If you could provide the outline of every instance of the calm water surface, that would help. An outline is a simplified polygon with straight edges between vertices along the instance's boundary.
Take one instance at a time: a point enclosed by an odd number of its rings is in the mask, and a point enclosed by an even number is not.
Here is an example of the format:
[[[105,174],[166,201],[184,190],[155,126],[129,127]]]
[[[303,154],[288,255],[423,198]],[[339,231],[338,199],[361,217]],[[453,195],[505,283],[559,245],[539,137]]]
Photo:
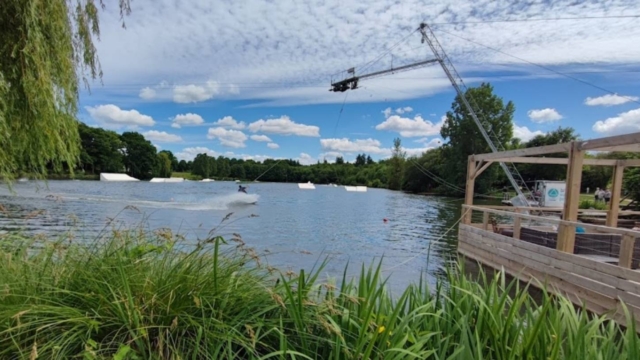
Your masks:
[[[414,195],[378,189],[370,189],[364,193],[347,192],[343,187],[316,186],[316,190],[301,190],[294,184],[253,183],[248,186],[249,196],[237,193],[237,184],[230,182],[191,182],[175,183],[72,181],[51,181],[47,183],[30,181],[15,184],[13,195],[4,185],[0,185],[0,203],[6,211],[0,211],[0,232],[20,230],[30,233],[58,234],[73,231],[78,237],[90,240],[106,227],[109,219],[116,218],[115,226],[138,226],[142,224],[151,229],[167,227],[192,239],[203,238],[230,213],[234,214],[218,231],[219,235],[241,234],[245,242],[265,257],[269,264],[284,270],[310,269],[316,261],[330,256],[329,266],[323,271],[328,277],[340,276],[346,264],[350,264],[350,274],[358,273],[361,263],[368,264],[384,256],[382,271],[391,277],[390,286],[397,290],[426,273],[431,281],[439,274],[455,251],[456,227],[443,237],[445,231],[455,225],[460,215],[460,201],[455,199]]]

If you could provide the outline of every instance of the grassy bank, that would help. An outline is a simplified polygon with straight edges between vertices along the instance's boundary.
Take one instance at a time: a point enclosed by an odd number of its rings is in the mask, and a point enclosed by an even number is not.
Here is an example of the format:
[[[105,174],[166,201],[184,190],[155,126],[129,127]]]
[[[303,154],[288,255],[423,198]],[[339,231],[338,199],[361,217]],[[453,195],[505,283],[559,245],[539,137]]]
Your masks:
[[[192,244],[165,229],[147,234],[141,230],[111,232],[88,246],[80,246],[72,238],[53,241],[3,234],[0,243],[0,358],[31,358],[54,359],[80,357],[91,359],[255,359],[263,358],[364,359],[640,359],[640,343],[634,329],[624,330],[613,323],[589,317],[574,308],[567,300],[544,295],[537,305],[525,289],[517,288],[514,296],[509,296],[509,289],[518,285],[498,276],[476,282],[470,281],[461,271],[451,271],[446,281],[429,290],[422,281],[394,297],[387,293],[378,267],[363,268],[359,280],[351,282],[343,278],[336,284],[320,279],[321,265],[311,273],[283,273],[264,265],[253,250],[245,246],[239,235],[227,241],[214,236]]]

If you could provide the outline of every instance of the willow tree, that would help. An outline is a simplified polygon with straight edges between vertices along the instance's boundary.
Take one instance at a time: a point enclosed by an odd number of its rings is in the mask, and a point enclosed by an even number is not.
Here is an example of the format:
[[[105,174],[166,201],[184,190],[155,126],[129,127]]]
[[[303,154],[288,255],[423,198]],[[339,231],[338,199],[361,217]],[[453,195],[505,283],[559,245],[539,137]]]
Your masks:
[[[73,170],[80,153],[77,116],[80,82],[88,88],[89,81],[103,77],[94,42],[100,36],[98,12],[105,7],[104,0],[0,0],[0,145],[0,177],[11,181],[17,172],[28,172],[43,178],[49,166],[56,172],[66,167]],[[121,18],[130,13],[130,0],[118,0]]]

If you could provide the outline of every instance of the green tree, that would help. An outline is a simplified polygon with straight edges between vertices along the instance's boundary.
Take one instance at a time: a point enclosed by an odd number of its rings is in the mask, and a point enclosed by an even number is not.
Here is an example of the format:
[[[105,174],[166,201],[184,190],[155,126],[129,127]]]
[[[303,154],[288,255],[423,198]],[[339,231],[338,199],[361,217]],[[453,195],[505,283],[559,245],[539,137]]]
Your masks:
[[[96,79],[102,75],[93,38],[99,35],[98,8],[93,0],[70,1],[66,0],[2,0],[0,7],[0,87],[0,169],[0,176],[9,181],[14,178],[17,171],[24,170],[41,177],[46,176],[48,164],[55,171],[62,171],[64,163],[72,171],[80,156],[80,140],[77,121],[79,86],[80,78],[88,85],[88,79]],[[121,15],[129,14],[129,0],[120,0]]]
[[[414,158],[406,162],[403,189],[410,192],[417,193],[432,192],[443,185],[442,176],[442,167],[445,162],[442,156],[442,148],[436,148],[423,153],[420,157]],[[440,189],[441,192],[446,189]]]
[[[245,179],[246,177],[245,171],[243,165],[241,164],[235,164],[230,167],[230,176],[234,178],[235,179]]]
[[[211,176],[210,167],[211,162],[210,161],[210,157],[206,154],[202,153],[197,155],[193,161],[192,170],[191,169],[192,174],[201,176],[203,178],[208,178]]]
[[[175,156],[171,151],[167,150],[162,150],[158,153],[166,154],[170,161],[171,165],[171,171],[178,171],[179,163],[179,162]]]
[[[86,171],[90,169],[92,173],[111,172],[118,172],[122,171],[124,167],[122,150],[125,146],[116,132],[98,128],[89,127],[83,123],[79,123],[79,133],[81,141],[81,166]]]
[[[336,156],[336,160],[335,163],[339,165],[344,164],[345,162],[343,157],[342,156],[338,156],[337,158]]]
[[[443,154],[447,161],[443,174],[448,183],[464,188],[466,176],[468,155],[492,152],[490,148],[458,94],[452,104],[452,109],[447,112],[445,121],[440,132],[443,139],[449,140],[443,147]],[[514,104],[510,101],[505,105],[502,99],[493,93],[493,88],[490,84],[482,83],[479,87],[469,88],[464,95],[474,107],[474,110],[486,128],[491,134],[492,140],[505,146],[510,143],[513,137],[513,116],[515,109]],[[476,181],[476,192],[487,192],[499,177],[499,166],[490,166]]]
[[[355,161],[355,165],[358,166],[362,166],[366,164],[366,155],[364,154],[358,154]]]
[[[163,178],[170,178],[172,173],[172,168],[171,160],[167,152],[161,152],[157,154],[157,158],[156,171],[155,176]]]
[[[523,179],[528,182],[535,180],[564,180],[566,177],[566,165],[556,165],[524,164],[520,164],[518,168]],[[558,127],[557,129],[546,134],[536,136],[529,141],[525,143],[525,147],[527,148],[551,145],[575,141],[578,137],[573,128],[569,127],[564,128]],[[554,157],[565,158],[569,155],[566,153],[557,153],[555,154],[548,154],[544,157]]]
[[[394,145],[391,158],[389,161],[389,167],[388,188],[392,190],[400,190],[402,186],[403,180],[404,164],[406,156],[402,149],[401,144],[401,140],[398,138],[394,138]]]
[[[136,132],[126,132],[121,135],[121,139],[125,146],[124,153],[124,164],[130,176],[140,179],[148,179],[152,177],[157,162],[156,149],[144,136]]]

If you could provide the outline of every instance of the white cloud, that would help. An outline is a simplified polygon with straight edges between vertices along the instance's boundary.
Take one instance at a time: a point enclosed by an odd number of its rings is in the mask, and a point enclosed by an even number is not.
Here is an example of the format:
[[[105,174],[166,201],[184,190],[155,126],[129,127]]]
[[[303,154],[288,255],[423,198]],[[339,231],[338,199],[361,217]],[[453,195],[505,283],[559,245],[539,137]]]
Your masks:
[[[278,149],[279,147],[279,145],[275,143],[271,143],[273,142],[267,144],[267,147],[271,149]]]
[[[155,90],[150,88],[151,87],[146,87],[140,90],[139,97],[143,99],[148,100],[152,99],[156,96],[156,92]]]
[[[515,124],[514,125],[514,137],[519,139],[523,142],[526,142],[530,140],[534,137],[538,135],[544,135],[545,133],[541,131],[537,130],[536,131],[532,131],[525,126],[521,127]]]
[[[404,118],[397,115],[393,115],[388,117],[385,121],[379,124],[375,128],[378,130],[383,130],[395,132],[398,132],[401,136],[406,137],[431,136],[438,135],[446,117],[442,117],[440,122],[436,123],[429,121],[425,121],[421,116],[417,116],[412,119],[410,118]]]
[[[389,107],[383,110],[382,113],[384,114],[385,118],[387,118],[393,114],[393,113],[400,114],[408,113],[413,111],[413,108],[407,106],[405,107],[401,107],[394,110]]]
[[[151,116],[141,114],[136,110],[121,110],[118,106],[111,104],[106,105],[101,105],[93,107],[86,106],[85,108],[93,119],[101,123],[108,125],[112,125],[117,127],[122,126],[152,126],[156,123]]]
[[[535,109],[529,110],[527,114],[531,120],[536,123],[546,123],[553,122],[561,120],[564,117],[558,113],[555,109],[551,108],[546,108],[544,109]]]
[[[611,135],[622,134],[640,131],[640,108],[618,114],[618,116],[609,118],[605,120],[597,121],[592,128],[595,132]]]
[[[240,92],[240,90],[238,86],[234,84],[229,84],[228,88],[228,92],[232,94],[239,94]]]
[[[330,151],[328,152],[320,153],[318,157],[321,161],[327,160],[327,162],[332,163],[334,163],[337,157],[343,157],[344,159],[344,154],[340,152]]]
[[[189,147],[182,150],[174,155],[180,160],[191,161],[199,154],[203,153],[213,157],[216,157],[220,155],[220,153],[205,147]]]
[[[634,101],[638,101],[640,97],[632,96],[626,96],[615,94],[609,94],[602,96],[593,98],[589,97],[586,98],[584,103],[589,106],[610,106],[619,105]]]
[[[273,141],[267,136],[265,135],[252,135],[250,136],[251,140],[259,142],[269,142]]]
[[[180,128],[185,125],[200,125],[204,123],[204,119],[200,115],[192,113],[188,113],[182,114],[177,115],[173,118],[173,122],[171,126],[174,128]]]
[[[326,91],[328,86],[323,75],[367,62],[371,56],[391,47],[409,35],[408,27],[416,27],[421,19],[436,23],[469,22],[455,26],[438,26],[455,36],[443,34],[441,41],[460,72],[496,70],[496,64],[518,64],[517,60],[458,38],[455,35],[485,44],[536,63],[548,66],[562,66],[566,72],[587,65],[595,70],[611,69],[622,64],[637,64],[640,60],[637,44],[640,29],[635,22],[616,19],[583,19],[588,16],[627,14],[637,7],[637,0],[595,1],[560,1],[498,2],[487,0],[470,1],[402,0],[402,6],[396,6],[392,0],[379,0],[371,2],[324,0],[311,7],[305,2],[248,0],[244,1],[214,2],[198,1],[196,6],[176,6],[172,0],[134,0],[126,37],[119,25],[120,17],[116,6],[108,7],[101,19],[101,41],[96,43],[105,75],[105,84],[124,84],[155,83],[161,79],[180,80],[185,84],[197,84],[198,79],[209,79],[214,73],[221,84],[257,84],[242,89],[242,97],[270,102],[303,103],[307,102],[342,103],[344,96]],[[392,101],[426,96],[445,89],[451,92],[451,86],[438,67],[433,67],[362,81],[360,90],[349,92],[348,101]],[[419,49],[419,34],[415,33],[393,48],[393,66],[399,66],[424,58],[425,49]],[[486,23],[494,20],[557,18],[569,17],[577,20]],[[388,56],[366,68],[366,72],[385,69],[392,65]],[[524,74],[544,73],[537,68],[526,67]]]
[[[430,138],[423,138],[413,141],[415,142],[424,144],[426,148],[433,148],[441,146],[443,142],[443,140],[439,138],[434,138],[430,140],[428,139]]]
[[[246,147],[245,142],[248,138],[243,132],[236,130],[230,130],[219,127],[215,128],[209,128],[207,135],[207,138],[212,139],[218,139],[221,145],[226,147],[237,148],[241,148]]]
[[[213,123],[216,125],[222,127],[238,130],[244,129],[247,125],[245,123],[241,121],[239,122],[236,120],[231,116],[226,116]]]
[[[183,140],[180,136],[162,131],[151,130],[143,133],[142,134],[147,140],[154,141],[162,143],[168,143],[179,142]]]
[[[413,108],[406,106],[408,107],[398,108],[394,111],[398,114],[401,114],[408,113],[413,111]]]
[[[252,132],[259,132],[282,135],[290,135],[314,137],[319,137],[319,127],[315,126],[296,123],[287,116],[285,115],[277,119],[259,120],[249,124],[248,129]]]
[[[317,163],[318,160],[314,158],[310,155],[306,153],[300,153],[300,156],[294,160],[297,160],[300,164],[305,165],[309,165]]]
[[[173,91],[173,98],[174,102],[179,103],[193,103],[205,101],[211,99],[215,95],[219,93],[219,84],[215,81],[207,81],[204,86],[189,84],[191,85],[178,85],[174,86]]]
[[[351,153],[362,153],[383,155],[390,153],[390,149],[385,148],[381,148],[381,144],[380,141],[370,138],[366,139],[359,139],[352,141],[347,138],[329,138],[329,139],[320,139],[321,148],[325,151],[329,151]]]

